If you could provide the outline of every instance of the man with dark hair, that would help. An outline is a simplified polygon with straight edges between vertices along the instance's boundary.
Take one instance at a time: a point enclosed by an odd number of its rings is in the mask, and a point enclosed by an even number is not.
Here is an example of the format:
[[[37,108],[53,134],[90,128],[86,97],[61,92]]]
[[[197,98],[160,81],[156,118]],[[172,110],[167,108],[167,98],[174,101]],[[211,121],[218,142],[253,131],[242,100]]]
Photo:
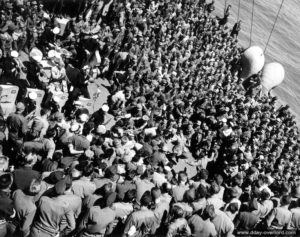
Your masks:
[[[148,234],[154,234],[157,228],[157,224],[154,212],[149,209],[151,205],[152,201],[152,199],[150,191],[145,191],[140,200],[140,202],[141,208],[138,210],[134,212],[127,218],[123,234],[123,237],[130,236],[145,236]]]
[[[23,146],[24,148],[25,149],[29,151],[34,151],[40,156],[44,159],[52,159],[52,157],[55,151],[56,146],[54,140],[55,135],[56,137],[56,129],[52,129],[54,128],[47,130],[46,136],[44,138],[40,138],[38,137],[32,141],[28,141],[24,142]]]
[[[70,209],[71,209],[75,219],[76,221],[77,219],[81,213],[82,207],[82,202],[81,198],[76,195],[73,194],[71,189],[72,185],[72,180],[70,176],[65,176],[63,180],[64,180],[64,182],[60,182],[60,187],[58,187],[66,190],[60,195],[57,198],[58,201],[61,201],[69,204]],[[61,219],[61,224],[60,229],[65,231],[66,230],[67,230],[68,223],[66,217],[63,217],[62,221]]]
[[[25,109],[25,105],[23,103],[19,102],[16,106],[16,112],[9,115],[7,119],[8,137],[7,145],[8,151],[9,152],[11,152],[11,148],[14,152],[18,153],[20,152],[23,142],[23,140],[26,134],[27,130],[27,122],[25,118],[22,113],[23,113]]]
[[[114,202],[115,202],[117,195],[114,191],[105,198],[104,203],[104,207],[102,207],[98,205],[91,207],[87,214],[80,224],[78,231],[84,230],[83,231],[83,232],[80,236],[84,237],[87,236],[103,236],[108,235],[112,232],[113,228],[114,221],[116,216],[116,214],[112,207]]]
[[[147,169],[141,177],[142,178],[137,178],[135,182],[137,189],[137,203],[139,203],[141,199],[141,198],[146,191],[151,191],[152,188],[154,188],[154,184],[151,182],[153,175],[153,170],[149,169]]]
[[[126,173],[124,182],[121,183],[117,183],[116,188],[116,192],[118,193],[118,197],[121,201],[124,198],[126,193],[130,190],[136,190],[136,185],[133,180],[136,174],[136,171],[132,170],[128,171]]]
[[[116,214],[116,218],[120,218],[123,220],[130,214],[133,212],[133,204],[136,198],[136,190],[134,189],[130,189],[125,193],[123,201],[117,202],[113,204]]]
[[[160,235],[161,233],[165,233],[165,229],[168,223],[167,222],[167,218],[169,213],[170,205],[166,200],[160,198],[162,196],[160,188],[154,187],[151,191],[152,196],[154,201],[154,207],[153,211],[157,220],[157,223],[159,227],[160,227],[156,233],[156,234]]]
[[[2,174],[0,177],[0,236],[6,236],[7,233],[10,234],[10,224],[7,222],[11,220],[11,219],[15,217],[15,212],[13,202],[10,198],[10,189],[12,182],[12,178],[10,174]]]
[[[67,177],[59,181],[55,184],[54,189],[53,197],[43,196],[39,201],[37,206],[38,208],[38,212],[32,226],[30,236],[33,237],[42,237],[40,236],[48,237],[55,236],[59,234],[61,230],[61,224],[63,219],[66,219],[67,226],[65,226],[64,233],[67,234],[74,230],[76,225],[75,221],[74,214],[69,203],[66,202],[59,199],[60,195],[64,194],[67,187]]]
[[[113,192],[114,191],[116,191],[116,186],[120,176],[118,173],[118,167],[117,165],[113,165],[105,169],[105,172],[104,177],[100,178],[94,179],[95,184],[97,189],[101,188],[106,184],[111,184]]]
[[[253,229],[258,222],[259,221],[259,217],[256,214],[257,209],[258,211],[258,203],[256,198],[252,199],[254,200],[250,200],[250,204],[249,202],[247,206],[246,204],[244,210],[241,209],[241,210],[238,214],[234,220],[234,224],[236,229],[241,230],[249,230]]]
[[[274,206],[274,204],[272,200],[270,200],[270,194],[267,190],[263,189],[260,193],[260,201],[258,205],[258,212],[257,210],[260,219],[263,219],[270,213]]]
[[[213,237],[217,236],[217,233],[214,225],[210,220],[209,218],[205,219],[205,220],[200,216],[201,212],[197,212],[199,213],[195,213],[192,217],[189,218],[188,222],[189,226],[191,229],[192,236],[199,237],[197,236],[206,237]]]
[[[26,153],[28,154],[24,154],[23,159],[22,157],[23,161],[24,162],[20,168],[15,170],[13,174],[13,184],[12,188],[13,190],[20,189],[23,191],[29,188],[32,181],[34,179],[38,180],[41,176],[40,172],[37,171],[32,168],[36,163],[37,161],[37,156],[35,152],[36,151],[30,151]]]
[[[61,168],[62,164],[61,165],[62,153],[60,152],[55,152],[52,157],[52,159],[44,159],[41,164],[42,166],[42,172],[51,172],[57,170],[59,168]]]
[[[79,124],[75,124],[71,126],[70,131],[75,134],[67,139],[69,140],[67,141],[68,145],[68,149],[66,149],[66,155],[71,155],[77,157],[78,157],[85,152],[84,151],[89,149],[90,143],[90,142],[86,137],[87,134],[80,134],[81,129]]]
[[[270,229],[282,229],[287,228],[287,227],[290,223],[292,216],[292,212],[288,209],[291,202],[291,196],[287,195],[283,195],[280,201],[280,205],[281,204],[279,207],[275,207],[269,214],[266,219],[267,225]]]
[[[295,207],[289,210],[292,212],[292,218],[290,223],[289,226],[290,229],[295,229],[299,230],[300,228],[300,199],[298,198],[295,204]]]
[[[41,190],[41,181],[39,180],[33,179],[28,190],[23,191],[19,189],[17,190],[13,193],[13,198],[14,204],[16,211],[17,223],[18,221],[17,232],[14,234],[20,234],[20,236],[28,236],[30,232],[30,228],[34,219],[34,218],[37,208],[35,204],[35,195],[37,195]]]
[[[123,200],[115,203],[113,205],[113,209],[115,210],[116,216],[116,221],[115,219],[116,226],[113,231],[112,236],[119,236],[122,232],[124,229],[124,223],[127,218],[134,210],[134,205],[136,197],[136,191],[135,189],[131,189],[126,192]]]
[[[50,159],[52,159],[53,155],[55,151],[56,146],[54,140],[57,134],[55,129],[48,129],[46,133],[46,135],[44,139],[42,139],[43,147],[43,158]]]
[[[46,133],[49,126],[48,118],[50,114],[50,110],[46,108],[42,108],[40,112],[40,116],[37,116],[33,118],[33,120],[28,123],[28,127],[30,128],[29,132],[31,137],[34,138],[39,137],[43,138]]]
[[[72,192],[83,199],[89,195],[90,194],[94,193],[96,189],[96,186],[94,182],[92,181],[91,180],[91,176],[94,170],[94,168],[92,164],[87,164],[83,166],[82,167],[82,177],[81,177],[77,180],[73,181],[72,186]]]
[[[174,206],[171,212],[172,212],[172,218],[173,216],[171,223],[168,228],[167,237],[172,237],[177,235],[182,236],[189,236],[191,235],[191,231],[187,221],[184,217],[184,211],[181,207],[177,206]]]
[[[206,209],[204,210],[203,217],[204,219],[209,218],[214,225],[216,229],[218,237],[219,236],[233,236],[234,226],[233,222],[230,219],[224,212],[219,210],[215,210],[214,206],[212,205],[207,205]]]
[[[173,194],[173,199],[174,197],[175,201],[182,201],[184,196],[184,194],[189,188],[188,183],[187,185],[188,178],[186,172],[182,171],[178,173],[178,185],[173,188],[172,190]]]

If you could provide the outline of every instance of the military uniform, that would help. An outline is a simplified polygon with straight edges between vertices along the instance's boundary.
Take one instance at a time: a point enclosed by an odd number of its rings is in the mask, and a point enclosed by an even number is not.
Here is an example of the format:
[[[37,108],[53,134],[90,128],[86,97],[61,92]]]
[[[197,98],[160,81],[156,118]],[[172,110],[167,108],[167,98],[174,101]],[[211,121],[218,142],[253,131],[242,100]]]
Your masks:
[[[11,36],[8,32],[4,32],[6,33],[0,34],[1,48],[3,52],[3,56],[6,57],[8,57],[9,56],[11,51],[12,51],[13,43],[14,40],[13,39],[12,34]]]
[[[38,36],[37,31],[37,16],[34,12],[33,14],[32,12],[31,17],[28,18],[27,22],[27,26],[28,48],[29,50],[35,46],[35,42],[36,42]]]
[[[26,24],[22,17],[20,15],[17,19],[16,29],[13,34],[13,38],[15,43],[15,47],[17,50],[18,51],[23,50],[26,44],[27,39],[26,28]]]

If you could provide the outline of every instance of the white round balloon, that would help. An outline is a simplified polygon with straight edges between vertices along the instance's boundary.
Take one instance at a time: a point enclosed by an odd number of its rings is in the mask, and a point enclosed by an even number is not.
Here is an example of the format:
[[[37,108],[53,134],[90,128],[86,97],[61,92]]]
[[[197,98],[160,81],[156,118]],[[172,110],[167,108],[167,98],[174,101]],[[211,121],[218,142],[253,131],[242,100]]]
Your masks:
[[[262,49],[258,46],[252,46],[243,52],[241,59],[242,69],[241,78],[246,79],[255,74],[256,74],[261,71],[264,65],[265,61],[265,57]]]
[[[263,69],[262,74],[261,80],[261,84],[265,90],[269,91],[275,87],[279,85],[283,82],[285,74],[285,72],[284,68],[281,64],[276,62],[271,62],[273,63],[266,64]]]

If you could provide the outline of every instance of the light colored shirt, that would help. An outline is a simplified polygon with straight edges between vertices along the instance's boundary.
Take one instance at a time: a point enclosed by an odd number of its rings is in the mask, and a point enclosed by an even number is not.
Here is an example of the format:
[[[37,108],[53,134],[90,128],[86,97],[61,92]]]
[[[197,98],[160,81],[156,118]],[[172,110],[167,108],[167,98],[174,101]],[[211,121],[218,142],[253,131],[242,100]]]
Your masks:
[[[32,224],[36,211],[36,206],[34,203],[33,196],[29,196],[24,194],[22,190],[19,189],[14,192],[13,196],[13,200],[17,219],[20,226],[20,231],[22,232],[23,236],[28,236],[30,232],[30,228]]]
[[[224,206],[224,210],[228,217],[233,221],[236,216],[238,213],[241,205],[241,201],[239,199],[235,198],[234,197],[231,201]],[[232,213],[228,208],[230,204],[237,204],[238,209],[237,210],[235,213]]]
[[[290,222],[292,218],[292,212],[286,208],[284,207],[275,207],[270,213],[267,218],[267,223],[270,228],[275,229],[282,229],[287,226]]]
[[[273,209],[274,205],[272,201],[270,200],[265,200],[260,203],[259,202],[258,208],[258,212],[257,210],[258,216],[258,217],[262,219],[266,217],[270,212]],[[256,211],[255,212],[256,214]]]
[[[235,235],[232,234],[234,230],[234,225],[232,221],[230,219],[224,212],[219,210],[215,210],[216,215],[211,221],[214,225],[216,229],[218,237],[225,236],[230,237]]]
[[[178,234],[184,233],[188,236],[191,235],[191,231],[186,219],[182,218],[179,218],[174,221],[174,222],[169,225],[168,230],[166,237],[172,237],[177,235]]]
[[[173,207],[176,206],[181,207],[179,208],[183,209],[184,213],[184,217],[186,218],[191,216],[193,212],[193,210],[192,205],[191,207],[188,203],[182,202],[178,202],[174,204]]]
[[[35,131],[40,131],[40,138],[43,138],[46,133],[49,126],[49,123],[47,119],[40,116],[38,116],[36,117],[28,123],[28,127]]]
[[[114,211],[109,207],[106,207],[102,209],[98,206],[92,206],[88,214],[83,220],[81,224],[85,229],[84,232],[88,233],[89,234],[105,234],[108,227],[108,226],[114,222],[116,215]]]
[[[295,229],[300,229],[300,207],[296,207],[298,208],[294,208],[290,210],[292,214],[292,218],[290,224],[290,228]]]
[[[154,234],[156,230],[157,226],[157,221],[153,211],[150,210],[145,207],[141,207],[141,209],[132,213],[127,219],[125,225],[124,231],[123,233],[123,237],[128,236],[128,232],[133,232],[138,233],[142,231],[142,227],[145,227],[146,230],[149,230],[147,234]],[[134,231],[130,230],[134,229]]]
[[[213,205],[215,209],[219,210],[220,209],[225,205],[223,204],[225,204],[223,200],[221,200],[216,194],[214,195],[213,195],[209,198],[207,200],[207,205]]]
[[[203,199],[200,199],[196,201],[193,202],[192,205],[194,211],[196,212],[200,210],[204,210],[207,204],[207,202],[206,198],[201,198]]]
[[[135,182],[137,189],[137,193],[136,200],[139,204],[139,202],[143,194],[147,191],[152,191],[150,190],[156,186],[150,181],[146,179],[137,179]]]
[[[188,189],[189,191],[189,187],[188,185],[180,184],[177,186],[176,186],[172,189],[173,197],[177,202],[180,201],[182,201],[185,193]]]
[[[133,212],[133,205],[130,203],[120,202],[118,202],[113,204],[113,209],[114,209],[116,214],[116,218],[123,218],[121,219],[125,218]]]
[[[192,236],[199,237],[213,237],[217,235],[217,232],[213,223],[208,219],[204,221],[199,215],[193,215],[188,221],[188,223],[191,229]]]
[[[83,199],[89,195],[90,194],[94,193],[96,189],[96,186],[94,182],[90,181],[91,180],[85,177],[82,177],[78,180],[73,181],[71,191],[72,189],[73,194],[77,195],[78,196]]]
[[[33,231],[34,229],[39,230],[43,232],[55,234],[59,233],[60,229],[60,226],[62,218],[66,218],[67,227],[70,231],[75,229],[75,225],[76,225],[73,211],[71,209],[69,203],[63,201],[56,198],[50,198],[46,196],[42,196],[40,200],[38,206],[38,213],[33,224],[33,228],[31,231],[35,233],[39,231]],[[35,234],[32,236],[36,236]]]
[[[49,158],[51,159],[55,151],[56,147],[55,142],[54,143],[53,139],[51,139],[45,138],[47,139],[43,139],[43,143],[45,154],[46,156],[44,157]]]
[[[167,178],[166,180],[165,175],[160,173],[154,172],[153,177],[153,182],[156,186],[161,187],[163,183],[167,183]]]

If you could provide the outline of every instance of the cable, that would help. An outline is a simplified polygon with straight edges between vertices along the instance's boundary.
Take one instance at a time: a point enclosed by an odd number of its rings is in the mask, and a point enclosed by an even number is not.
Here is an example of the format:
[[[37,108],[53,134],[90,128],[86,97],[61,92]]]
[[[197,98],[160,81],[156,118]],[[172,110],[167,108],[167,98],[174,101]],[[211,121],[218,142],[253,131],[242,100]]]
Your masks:
[[[254,12],[255,0],[253,0],[252,3],[252,14],[251,23],[250,38],[250,43],[249,48],[251,46],[252,42],[252,34],[253,26]]]
[[[267,42],[264,50],[264,54],[266,52],[268,45],[272,35],[273,31],[275,28],[276,23],[279,16],[279,14],[283,5],[284,1],[285,0],[282,0],[281,4],[276,17],[271,31]]]
[[[237,22],[239,20],[240,12],[241,0],[239,0],[238,9],[237,18]]]

